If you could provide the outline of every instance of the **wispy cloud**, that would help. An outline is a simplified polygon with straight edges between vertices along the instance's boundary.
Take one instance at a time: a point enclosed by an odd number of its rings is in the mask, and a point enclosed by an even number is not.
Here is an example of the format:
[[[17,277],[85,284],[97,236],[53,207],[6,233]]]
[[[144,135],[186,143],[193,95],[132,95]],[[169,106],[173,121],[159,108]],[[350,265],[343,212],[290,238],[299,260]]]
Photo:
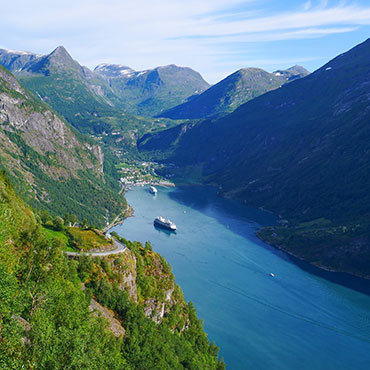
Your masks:
[[[303,8],[306,12],[308,10],[312,7],[312,3],[311,0],[309,0],[305,2],[303,6]]]
[[[59,44],[64,44],[71,52],[75,58],[91,67],[100,62],[116,62],[130,65],[137,69],[146,68],[160,64],[176,63],[182,65],[187,64],[203,71],[210,70],[215,66],[220,67],[219,55],[223,53],[231,53],[231,44],[252,44],[294,40],[305,40],[352,32],[370,24],[370,5],[360,5],[351,1],[332,1],[318,0],[298,1],[294,8],[277,9],[270,5],[276,5],[275,0],[266,0],[262,2],[255,0],[138,0],[134,1],[124,0],[66,0],[62,2],[52,2],[44,0],[25,1],[19,0],[16,7],[8,5],[3,6],[0,27],[4,47],[25,49],[45,54]],[[246,48],[239,55],[240,59],[250,60]]]

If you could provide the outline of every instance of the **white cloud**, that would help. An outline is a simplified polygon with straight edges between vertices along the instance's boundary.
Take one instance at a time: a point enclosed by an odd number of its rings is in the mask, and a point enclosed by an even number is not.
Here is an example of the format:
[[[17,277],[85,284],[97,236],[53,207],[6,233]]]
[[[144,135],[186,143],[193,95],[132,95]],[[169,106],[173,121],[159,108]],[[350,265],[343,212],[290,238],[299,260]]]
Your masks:
[[[193,66],[204,72],[220,62],[218,55],[230,53],[232,43],[255,43],[315,38],[336,34],[352,32],[364,25],[370,25],[370,6],[360,6],[350,2],[338,2],[334,5],[329,5],[327,1],[301,1],[294,10],[285,9],[271,14],[264,13],[259,1],[255,0],[111,0],[66,0],[62,2],[52,2],[44,0],[25,1],[19,0],[17,7],[3,4],[0,30],[5,47],[47,53],[60,44],[64,45],[76,59],[90,67],[102,62],[112,62],[129,65],[137,69],[149,68],[159,64],[174,63]],[[248,60],[248,56],[244,50],[240,56]]]

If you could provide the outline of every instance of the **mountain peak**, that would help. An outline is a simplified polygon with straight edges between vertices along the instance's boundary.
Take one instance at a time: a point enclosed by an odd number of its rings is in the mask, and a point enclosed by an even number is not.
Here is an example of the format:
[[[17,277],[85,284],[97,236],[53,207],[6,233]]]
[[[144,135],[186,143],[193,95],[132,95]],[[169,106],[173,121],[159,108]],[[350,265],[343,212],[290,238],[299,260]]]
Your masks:
[[[52,51],[49,55],[45,56],[43,61],[40,63],[44,66],[46,62],[46,64],[48,69],[52,68],[65,69],[73,69],[79,72],[81,71],[81,66],[74,60],[73,59],[66,49],[62,46],[58,46],[55,50]]]
[[[61,70],[73,70],[78,73],[82,73],[82,68],[71,56],[63,46],[59,46],[49,54],[36,59],[34,63],[30,63],[23,68],[28,72],[35,73],[40,73],[45,75],[49,75],[52,71]]]
[[[285,77],[288,82],[292,82],[293,81],[304,77],[310,74],[308,70],[303,67],[299,65],[295,65],[285,70],[277,70],[272,73],[276,76],[278,76]]]
[[[64,46],[59,46],[49,54],[49,58],[52,57],[62,58],[65,59],[69,59],[73,60],[71,56],[65,48]]]
[[[286,70],[287,71],[298,74],[302,75],[306,75],[310,74],[310,73],[307,69],[302,66],[298,65],[294,65]]]
[[[260,68],[252,67],[243,68],[236,71],[202,93],[192,97],[185,102],[162,113],[161,116],[176,119],[199,119],[209,117],[213,117],[229,113],[241,105],[254,98],[267,92],[278,88],[287,82],[306,76],[309,72],[302,67],[298,66],[294,66],[287,70],[281,70],[270,73]]]

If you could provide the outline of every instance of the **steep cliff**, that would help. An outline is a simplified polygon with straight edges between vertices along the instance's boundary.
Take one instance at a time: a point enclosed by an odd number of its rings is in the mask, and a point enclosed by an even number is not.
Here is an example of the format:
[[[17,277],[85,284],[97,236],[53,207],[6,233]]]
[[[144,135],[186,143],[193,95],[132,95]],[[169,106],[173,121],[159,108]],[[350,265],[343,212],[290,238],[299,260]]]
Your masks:
[[[101,223],[106,208],[113,214],[119,212],[123,204],[110,188],[104,185],[105,180],[103,170],[104,157],[101,148],[94,142],[78,134],[48,106],[40,101],[22,87],[18,82],[15,77],[2,67],[0,67],[0,153],[1,167],[7,170],[15,184],[17,189],[28,202],[35,206],[47,209],[53,213],[63,214],[67,212],[75,213],[82,218],[83,213],[88,217],[90,222]],[[101,192],[105,192],[105,197],[101,197]],[[100,216],[96,211],[96,206],[99,210]]]

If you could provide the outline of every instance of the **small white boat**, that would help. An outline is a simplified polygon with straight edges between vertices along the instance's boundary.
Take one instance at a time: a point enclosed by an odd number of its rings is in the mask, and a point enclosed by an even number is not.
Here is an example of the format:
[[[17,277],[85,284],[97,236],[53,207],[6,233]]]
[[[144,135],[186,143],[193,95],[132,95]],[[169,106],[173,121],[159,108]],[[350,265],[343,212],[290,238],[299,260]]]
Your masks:
[[[275,277],[275,274],[271,272],[269,275],[269,276],[274,277]]]
[[[149,189],[149,191],[150,193],[155,195],[155,193],[156,195],[158,190],[153,186],[150,186]]]

